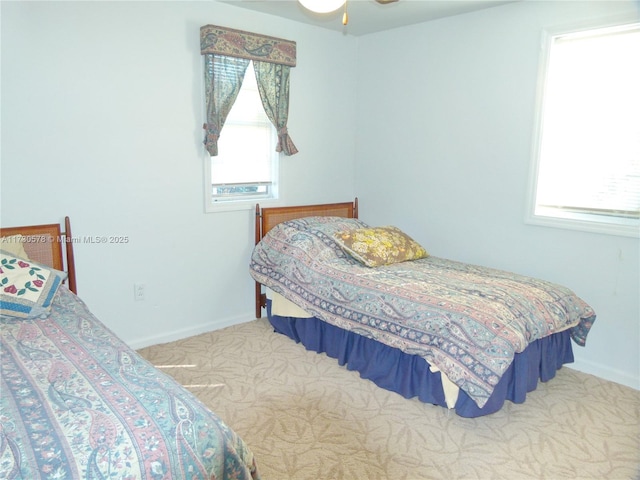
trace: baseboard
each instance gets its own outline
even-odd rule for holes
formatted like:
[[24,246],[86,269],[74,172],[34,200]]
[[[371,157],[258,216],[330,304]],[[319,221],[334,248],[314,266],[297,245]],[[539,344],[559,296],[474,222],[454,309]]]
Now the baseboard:
[[131,342],[127,342],[130,347],[136,350],[150,346],[155,345],[172,342],[204,333],[248,322],[254,320],[255,314],[247,313],[248,314],[230,318],[220,319],[186,328],[163,333],[135,340]]
[[585,373],[591,374],[600,378],[627,386],[640,391],[640,378],[634,376],[624,372],[604,366],[600,364],[583,360],[577,360],[573,363],[565,365],[567,367]]

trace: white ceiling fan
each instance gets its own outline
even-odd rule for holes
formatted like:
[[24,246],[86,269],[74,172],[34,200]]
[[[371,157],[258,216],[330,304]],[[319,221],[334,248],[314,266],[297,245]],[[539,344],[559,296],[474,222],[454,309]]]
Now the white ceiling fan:
[[[319,13],[329,13],[335,11],[344,6],[343,21],[343,25],[348,25],[348,17],[347,6],[348,0],[298,0],[301,5],[312,12]],[[373,0],[380,4],[388,4],[396,2],[400,0]]]

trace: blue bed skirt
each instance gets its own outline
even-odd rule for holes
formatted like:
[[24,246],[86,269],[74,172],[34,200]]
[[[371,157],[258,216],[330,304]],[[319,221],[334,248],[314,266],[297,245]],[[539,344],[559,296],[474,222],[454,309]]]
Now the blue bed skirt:
[[[371,380],[380,387],[400,394],[406,398],[418,397],[420,401],[446,407],[445,397],[439,373],[430,372],[428,363],[421,357],[404,353],[399,350],[354,333],[343,330],[316,318],[299,318],[272,316],[269,299],[267,305],[268,318],[275,330],[304,345],[306,349],[327,355],[338,360],[339,364],[350,370],[358,371],[362,378]],[[545,382],[553,378],[562,365],[574,361],[571,340],[568,330],[535,341],[521,353],[516,354],[514,361],[502,378],[486,404],[481,408],[461,389],[454,410],[460,416],[470,418],[491,414],[499,410],[506,400],[516,403],[524,403],[527,393],[536,389],[539,380]]]

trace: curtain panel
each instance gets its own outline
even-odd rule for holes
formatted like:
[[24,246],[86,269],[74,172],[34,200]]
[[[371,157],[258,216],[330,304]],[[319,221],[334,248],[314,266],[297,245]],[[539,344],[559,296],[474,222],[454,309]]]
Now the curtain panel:
[[288,134],[287,125],[288,117],[289,79],[290,67],[280,64],[254,61],[254,68],[259,92],[266,115],[277,130],[278,140],[276,151],[283,152],[287,155],[292,155],[298,152],[298,151]]
[[288,135],[287,125],[288,119],[290,68],[296,66],[296,42],[258,34],[211,25],[207,25],[200,28],[201,53],[205,58],[206,121],[203,127],[206,131],[204,145],[211,156],[218,155],[218,139],[226,118],[237,96],[249,61],[253,61],[262,102],[266,114],[278,132],[278,144],[276,150],[289,156],[299,152]]
[[240,90],[245,73],[249,63],[247,59],[217,55],[205,55],[205,95],[207,123],[203,126],[206,132],[204,143],[210,156],[218,156],[218,140],[220,132]]

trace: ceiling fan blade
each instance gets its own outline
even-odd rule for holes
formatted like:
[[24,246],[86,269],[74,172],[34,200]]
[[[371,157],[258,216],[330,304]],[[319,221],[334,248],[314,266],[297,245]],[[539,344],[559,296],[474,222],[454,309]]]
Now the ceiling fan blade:
[[387,4],[396,2],[399,0],[374,0],[378,3],[383,4]]

